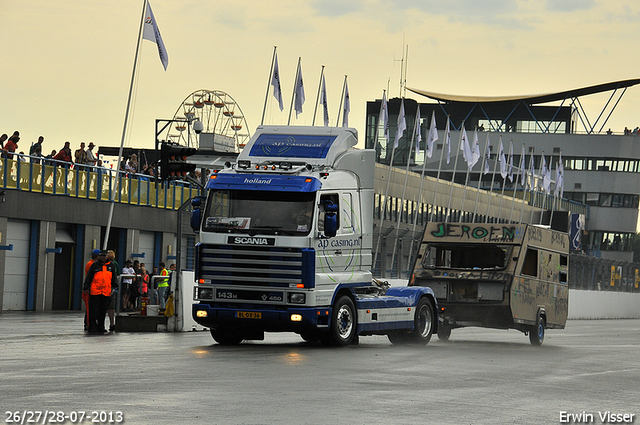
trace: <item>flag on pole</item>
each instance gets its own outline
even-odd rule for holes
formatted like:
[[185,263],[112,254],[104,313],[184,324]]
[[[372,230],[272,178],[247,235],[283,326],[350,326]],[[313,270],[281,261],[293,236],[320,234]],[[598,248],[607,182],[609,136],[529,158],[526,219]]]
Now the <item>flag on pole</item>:
[[398,148],[400,138],[402,137],[404,132],[406,128],[406,121],[404,105],[404,99],[402,98],[401,103],[400,111],[398,116],[397,127],[394,140],[394,148]]
[[472,163],[471,167],[475,166],[475,165],[479,160],[481,156],[480,151],[477,128],[476,129],[474,133],[474,139],[472,148]]
[[558,196],[560,198],[564,197],[563,196],[564,184],[564,174],[562,158],[561,153],[560,156],[558,163],[557,162],[556,177],[555,196]]
[[277,58],[277,52],[275,55],[273,73],[271,81],[271,85],[273,86],[273,94],[277,101],[278,101],[279,107],[282,112],[283,108],[283,102],[281,86],[280,81],[279,70]]
[[550,192],[550,187],[551,179],[550,172],[547,166],[545,158],[543,153],[542,158],[541,176],[542,178],[542,189],[543,189],[545,193],[549,194]]
[[149,2],[147,2],[143,32],[143,38],[153,42],[157,44],[160,59],[162,63],[165,70],[166,71],[168,64],[168,55],[165,47],[154,16]]
[[295,88],[295,103],[296,119],[303,110],[302,107],[305,101],[305,97],[303,81],[300,60],[298,66],[297,78]]
[[383,135],[386,141],[387,146],[389,142],[389,124],[388,107],[386,98],[386,94],[387,93],[383,92],[383,97],[382,101],[380,114],[379,121],[383,123]]
[[503,179],[504,179],[508,176],[507,165],[505,155],[503,147],[502,139],[500,136],[499,149],[499,155],[500,173]]
[[489,164],[490,158],[491,148],[489,134],[487,134],[487,138],[485,150],[485,154],[483,174],[484,175],[488,174],[490,172],[490,168]]
[[511,141],[510,146],[509,156],[508,165],[508,176],[510,181],[513,182],[513,144]]
[[345,77],[345,88],[343,114],[343,121],[342,126],[344,127],[348,127],[348,117],[350,110],[350,96],[346,78],[346,75]]
[[521,180],[520,182],[522,187],[524,188],[526,183],[525,159],[525,152],[524,143],[522,146],[522,150],[520,164]]
[[321,90],[321,94],[320,103],[321,103],[323,107],[324,121],[324,125],[325,127],[329,126],[329,118],[328,109],[327,98],[324,73],[322,76]]
[[463,157],[468,166],[471,170],[473,157],[468,140],[468,137],[463,123],[462,128],[460,148],[462,152]]
[[450,121],[448,116],[447,120],[445,132],[446,155],[446,161],[448,165],[450,162],[451,147],[450,128]]
[[530,158],[529,177],[530,175],[530,190],[534,190],[535,186],[535,175],[534,162],[534,158],[533,151],[531,151]]
[[415,150],[416,158],[420,151],[421,131],[421,122],[420,109],[418,105],[415,122],[416,131],[415,129],[416,137],[416,141]]
[[436,125],[435,116],[435,111],[432,111],[431,125],[430,127],[429,134],[426,146],[426,154],[428,158],[431,158],[433,153],[433,147],[435,143],[439,138]]

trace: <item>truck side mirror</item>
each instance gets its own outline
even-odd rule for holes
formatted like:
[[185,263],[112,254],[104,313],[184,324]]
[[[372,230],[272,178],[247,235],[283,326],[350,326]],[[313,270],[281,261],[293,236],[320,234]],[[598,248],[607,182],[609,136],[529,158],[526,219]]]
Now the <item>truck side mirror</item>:
[[338,205],[330,201],[326,201],[324,205],[325,211],[324,226],[324,230],[325,236],[330,238],[336,236],[337,232],[337,217]]
[[200,229],[201,219],[202,219],[201,206],[202,199],[200,196],[196,196],[191,200],[192,211],[191,215],[190,224],[194,232],[198,233]]

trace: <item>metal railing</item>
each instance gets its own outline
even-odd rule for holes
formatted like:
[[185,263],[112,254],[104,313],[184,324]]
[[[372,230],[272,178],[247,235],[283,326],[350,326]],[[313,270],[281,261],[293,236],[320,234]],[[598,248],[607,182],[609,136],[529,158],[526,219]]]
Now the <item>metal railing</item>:
[[198,190],[188,182],[180,181],[159,182],[153,177],[148,175],[120,172],[99,166],[79,165],[56,160],[17,154],[13,154],[12,160],[5,157],[0,159],[0,189],[10,189],[47,194],[62,195],[101,201],[110,201],[113,197],[115,202],[177,210],[186,200],[198,194]]

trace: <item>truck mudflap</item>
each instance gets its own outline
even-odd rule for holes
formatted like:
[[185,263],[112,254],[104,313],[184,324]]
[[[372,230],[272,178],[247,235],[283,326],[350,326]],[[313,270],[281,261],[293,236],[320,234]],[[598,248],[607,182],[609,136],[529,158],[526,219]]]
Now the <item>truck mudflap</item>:
[[232,328],[236,329],[247,328],[269,332],[299,332],[317,329],[328,329],[332,308],[290,308],[276,310],[268,307],[260,308],[253,307],[244,309],[242,305],[234,306],[230,305],[220,306],[213,306],[207,303],[192,304],[192,315],[194,320],[202,326],[214,329],[221,328],[227,329]]
[[[415,308],[423,296],[429,297],[433,304],[435,314],[437,317],[437,303],[433,291],[428,287],[392,287],[387,290],[385,295],[369,297],[365,296],[356,298],[356,308],[358,312],[358,324],[357,331],[358,335],[377,334],[384,334],[388,331],[403,329],[410,330],[414,329]],[[434,330],[437,330],[438,321],[434,320]]]

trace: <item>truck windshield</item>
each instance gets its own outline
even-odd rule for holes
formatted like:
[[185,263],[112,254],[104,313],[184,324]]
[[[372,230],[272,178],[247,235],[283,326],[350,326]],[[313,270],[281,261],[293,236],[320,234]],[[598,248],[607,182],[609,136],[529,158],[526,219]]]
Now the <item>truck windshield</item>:
[[497,270],[506,268],[508,259],[512,250],[512,246],[507,245],[483,244],[468,245],[460,244],[430,244],[424,252],[422,261],[423,267],[431,269],[436,268],[464,269],[471,270]]
[[315,199],[315,192],[284,192],[262,191],[232,190],[211,190],[209,196],[203,223],[203,230],[211,232],[288,235],[300,236],[309,234],[312,228]]

